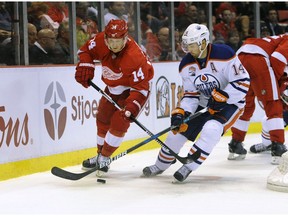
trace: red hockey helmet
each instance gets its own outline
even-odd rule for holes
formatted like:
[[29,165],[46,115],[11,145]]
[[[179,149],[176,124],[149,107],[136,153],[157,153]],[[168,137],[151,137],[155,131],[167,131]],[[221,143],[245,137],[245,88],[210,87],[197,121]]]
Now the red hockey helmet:
[[117,20],[111,19],[105,28],[105,36],[108,38],[124,38],[128,33],[128,27],[126,21],[122,20]]

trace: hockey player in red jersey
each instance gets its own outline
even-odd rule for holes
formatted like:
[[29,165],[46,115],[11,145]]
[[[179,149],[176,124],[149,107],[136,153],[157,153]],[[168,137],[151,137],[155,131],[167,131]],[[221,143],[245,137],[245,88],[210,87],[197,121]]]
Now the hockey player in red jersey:
[[[103,96],[100,100],[96,117],[97,133],[97,155],[82,162],[82,167],[88,169],[97,166],[101,163],[107,161],[112,154],[120,145],[130,125],[130,115],[137,117],[148,99],[149,93],[149,81],[154,77],[154,70],[150,62],[135,41],[128,34],[128,28],[126,22],[122,20],[111,20],[107,25],[104,31],[98,34],[79,49],[78,54],[80,60],[76,68],[75,79],[86,88],[89,87],[88,80],[92,80],[94,76],[94,60],[99,60],[102,65],[102,81],[107,85],[104,91],[121,107],[124,107],[121,112]],[[105,166],[102,171],[107,172],[109,167]]]
[[[171,126],[180,126],[168,134],[165,144],[175,152],[179,153],[184,144],[189,140],[194,142],[200,132],[199,137],[190,149],[187,158],[195,158],[193,162],[184,165],[175,172],[174,176],[176,180],[181,182],[185,180],[191,172],[196,170],[206,159],[210,154],[215,146],[220,140],[221,136],[226,132],[241,114],[245,103],[245,97],[248,90],[250,82],[249,75],[242,66],[234,51],[229,46],[221,44],[210,44],[210,38],[209,31],[205,25],[193,23],[184,32],[182,38],[182,48],[187,53],[180,62],[179,72],[183,82],[184,95],[181,101],[181,105],[172,111],[171,122]],[[170,167],[175,159],[166,148],[162,147],[159,152],[158,156],[154,165],[148,166],[143,169],[143,174],[148,177],[160,174]],[[187,123],[183,123],[185,116],[192,114],[205,107],[209,107],[209,111],[195,118]],[[200,155],[196,160],[194,155]]]
[[268,130],[272,144],[271,145],[272,164],[278,164],[282,154],[287,151],[286,147],[284,144],[283,107],[280,95],[282,92],[280,90],[287,81],[287,76],[288,70],[287,68],[288,54],[287,50],[288,46],[288,35],[280,35],[278,36],[259,38],[251,38],[246,40],[244,45],[237,51],[238,57],[250,75],[251,81],[251,85],[246,97],[246,103],[244,111],[241,117],[236,122],[231,129],[232,131],[232,139],[229,144],[230,148],[236,148],[237,152],[230,152],[228,159],[233,160],[244,159],[247,153],[246,149],[243,148],[243,143],[250,121],[255,109],[255,96],[260,101],[263,106],[267,119]]

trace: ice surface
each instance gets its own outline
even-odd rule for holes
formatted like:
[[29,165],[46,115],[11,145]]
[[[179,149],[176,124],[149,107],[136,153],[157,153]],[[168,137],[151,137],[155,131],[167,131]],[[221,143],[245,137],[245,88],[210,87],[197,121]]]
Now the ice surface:
[[[107,184],[97,183],[97,178],[94,173],[78,181],[70,181],[53,176],[50,172],[40,173],[0,182],[0,214],[54,214],[61,215],[68,214],[119,215],[201,215],[205,214],[216,215],[249,215],[262,214],[275,215],[279,214],[288,215],[288,194],[269,190],[265,187],[268,174],[277,166],[270,164],[271,153],[256,154],[248,153],[244,161],[227,161],[228,149],[227,144],[232,137],[223,137],[206,161],[182,183],[173,184],[173,174],[181,165],[178,161],[161,175],[153,178],[142,177],[142,168],[155,162],[158,150],[151,150],[127,155],[112,163],[108,173],[104,178]],[[260,142],[260,134],[246,136],[245,147],[248,151],[251,145]],[[186,143],[180,154],[184,157],[192,143]],[[75,172],[82,172],[80,165],[66,168],[67,170]]]

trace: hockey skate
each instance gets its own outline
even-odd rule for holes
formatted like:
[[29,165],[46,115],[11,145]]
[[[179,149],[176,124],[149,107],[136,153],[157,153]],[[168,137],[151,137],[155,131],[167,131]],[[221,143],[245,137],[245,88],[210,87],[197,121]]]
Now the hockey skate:
[[287,152],[283,154],[282,155],[282,159],[280,163],[277,168],[274,169],[270,174],[267,179],[267,188],[273,190],[283,192],[288,192],[288,152]]
[[281,157],[283,153],[287,152],[287,149],[285,145],[281,143],[277,142],[272,141],[274,142],[272,142],[271,153],[272,158],[271,162],[272,164],[277,165],[280,163]]
[[189,175],[192,171],[186,166],[184,165],[176,171],[173,176],[174,176],[174,178],[180,182],[183,182]]
[[235,141],[233,138],[228,145],[229,145],[229,151],[228,160],[241,160],[245,159],[247,152],[247,150],[243,147],[243,143]]
[[271,144],[267,146],[262,143],[260,143],[258,144],[252,145],[250,148],[250,152],[255,153],[259,153],[267,151],[270,151],[271,149],[272,144]]
[[150,165],[152,166],[145,167],[143,170],[143,175],[146,177],[150,177],[158,175],[163,173],[165,171],[163,170],[162,170],[155,165]]
[[[100,166],[101,163],[105,163],[110,160],[109,157],[101,156],[103,155],[99,154],[96,156],[83,161],[82,165],[82,169],[85,170],[89,170],[97,166]],[[100,177],[101,176],[109,170],[109,165],[107,166],[105,166],[96,171],[96,175]]]

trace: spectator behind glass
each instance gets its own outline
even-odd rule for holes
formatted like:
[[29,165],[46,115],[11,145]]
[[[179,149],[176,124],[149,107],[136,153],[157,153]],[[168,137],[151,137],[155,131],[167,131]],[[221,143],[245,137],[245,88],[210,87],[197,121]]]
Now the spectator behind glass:
[[42,15],[47,14],[48,9],[48,5],[46,3],[42,2],[32,2],[28,8],[27,7],[28,18],[28,22],[31,23],[36,26],[38,32],[42,29],[41,24]]
[[203,24],[203,25],[207,26],[207,18],[206,13],[204,9],[200,8],[199,10],[198,8],[198,22],[199,24]]
[[157,32],[157,37],[153,34],[155,36],[149,35],[150,36],[146,38],[146,46],[145,46],[148,57],[149,55],[150,60],[154,62],[163,61],[172,60],[171,50],[170,46],[169,37],[169,28],[167,27],[163,27],[161,28],[160,28],[158,34]]
[[105,26],[107,25],[109,21],[113,19],[116,20],[125,20],[127,24],[128,22],[128,15],[126,13],[126,7],[125,2],[115,1],[116,2],[111,2],[107,3],[108,5],[108,14],[107,12],[104,16],[104,22]]
[[228,41],[225,43],[229,46],[236,52],[241,46],[242,45],[242,41],[240,39],[239,33],[237,29],[233,29],[235,30],[231,30],[228,34]]
[[68,21],[68,7],[65,2],[48,2],[46,3],[49,7],[47,14],[53,21],[59,23],[57,24],[61,24],[64,21]]
[[135,27],[134,21],[135,21],[132,16],[129,16],[128,19],[128,24],[127,22],[128,30],[128,34],[132,37],[133,37],[134,40],[136,40]]
[[151,7],[154,5],[150,3],[152,2],[141,2],[140,5],[140,12],[141,10],[140,17],[142,22],[145,22],[155,35],[156,34],[157,34],[160,28],[169,24],[168,21],[168,17],[165,17],[161,20],[156,17],[152,12]]
[[238,31],[239,32],[240,40],[242,40],[242,41],[252,36],[252,31],[254,30],[250,27],[253,27],[251,20],[253,23],[254,18],[253,5],[253,3],[249,2],[232,2],[234,3],[230,3],[236,8],[235,14],[236,12],[236,17],[235,24]]
[[37,40],[37,31],[36,26],[30,23],[27,24],[28,34],[28,43],[29,47],[33,46],[34,44]]
[[14,47],[15,45],[12,40],[12,36],[13,36],[12,32],[11,17],[9,12],[6,7],[6,3],[4,2],[0,2],[0,64],[10,65],[14,65],[15,63],[14,59],[15,49]]
[[55,34],[57,35],[59,24],[58,22],[53,21],[53,20],[48,14],[49,7],[48,3],[40,2],[33,2],[28,8],[28,22],[34,24],[36,27],[38,32],[39,30],[48,28],[54,31]]
[[181,40],[182,40],[180,35],[180,31],[179,33],[178,29],[175,29],[174,37],[175,39],[175,49],[176,55],[175,59],[178,60],[182,60],[182,59],[186,54],[183,50],[181,44]]
[[53,31],[49,29],[43,29],[39,31],[37,36],[38,38],[37,40],[32,47],[29,48],[29,61],[30,65],[31,65],[54,64],[55,62],[54,56],[54,52],[55,44],[56,40],[54,31]]
[[260,37],[262,38],[270,36],[270,32],[268,28],[266,27],[268,26],[262,26],[261,29],[261,33]]
[[98,32],[98,27],[97,20],[93,20],[94,16],[92,17],[89,16],[88,11],[89,4],[86,2],[77,2],[76,5],[76,21],[77,47],[79,48],[89,39],[95,36]]
[[196,6],[194,5],[189,5],[186,9],[185,14],[183,15],[178,16],[180,17],[175,17],[175,25],[177,29],[179,29],[180,32],[184,32],[184,31],[190,24],[194,23],[198,23],[198,11]]
[[185,14],[186,8],[188,8],[189,4],[190,5],[192,4],[188,2],[175,2],[174,5],[174,13],[175,17],[177,17],[181,16]]
[[70,62],[70,50],[69,43],[70,39],[69,32],[69,22],[67,21],[65,21],[61,23],[58,29],[58,33],[56,42],[55,47],[54,53],[55,57],[55,63],[64,64],[69,64]]
[[[135,22],[136,22],[134,11],[134,2],[128,2],[130,3],[126,3],[127,13],[128,19],[127,23],[128,29],[128,33],[132,38],[133,36],[133,39],[137,41],[136,36]],[[140,42],[137,44],[141,44],[141,40]]]
[[223,2],[219,4],[219,5],[215,10],[215,14],[217,23],[221,22],[223,18],[223,11],[226,10],[230,10],[231,12],[231,20],[237,29],[240,37],[240,41],[248,37],[251,37],[250,21],[252,17],[252,21],[253,19],[253,6],[246,2],[234,2],[230,3],[226,2]]
[[4,2],[0,2],[0,45],[5,46],[7,46],[5,45],[11,42],[12,31],[11,18],[11,17],[7,9],[6,8],[6,3]]
[[283,28],[279,25],[278,21],[278,17],[277,12],[275,9],[269,9],[265,23],[270,32],[271,37],[272,36],[277,35],[285,33],[284,32]]
[[230,9],[224,9],[222,13],[222,19],[219,24],[214,25],[213,30],[213,34],[215,38],[218,38],[223,37],[224,43],[228,42],[228,33],[232,30],[236,28],[235,25],[235,24],[232,18],[232,13]]
[[169,28],[167,27],[163,27],[161,28],[160,28],[157,35],[158,37],[159,43],[161,47],[162,51],[161,50],[161,55],[159,57],[159,61],[163,61],[172,60],[170,44],[169,37]]
[[11,18],[10,14],[6,8],[6,3],[4,2],[0,2],[0,30],[4,30],[8,32],[11,32],[12,28],[11,22]]

